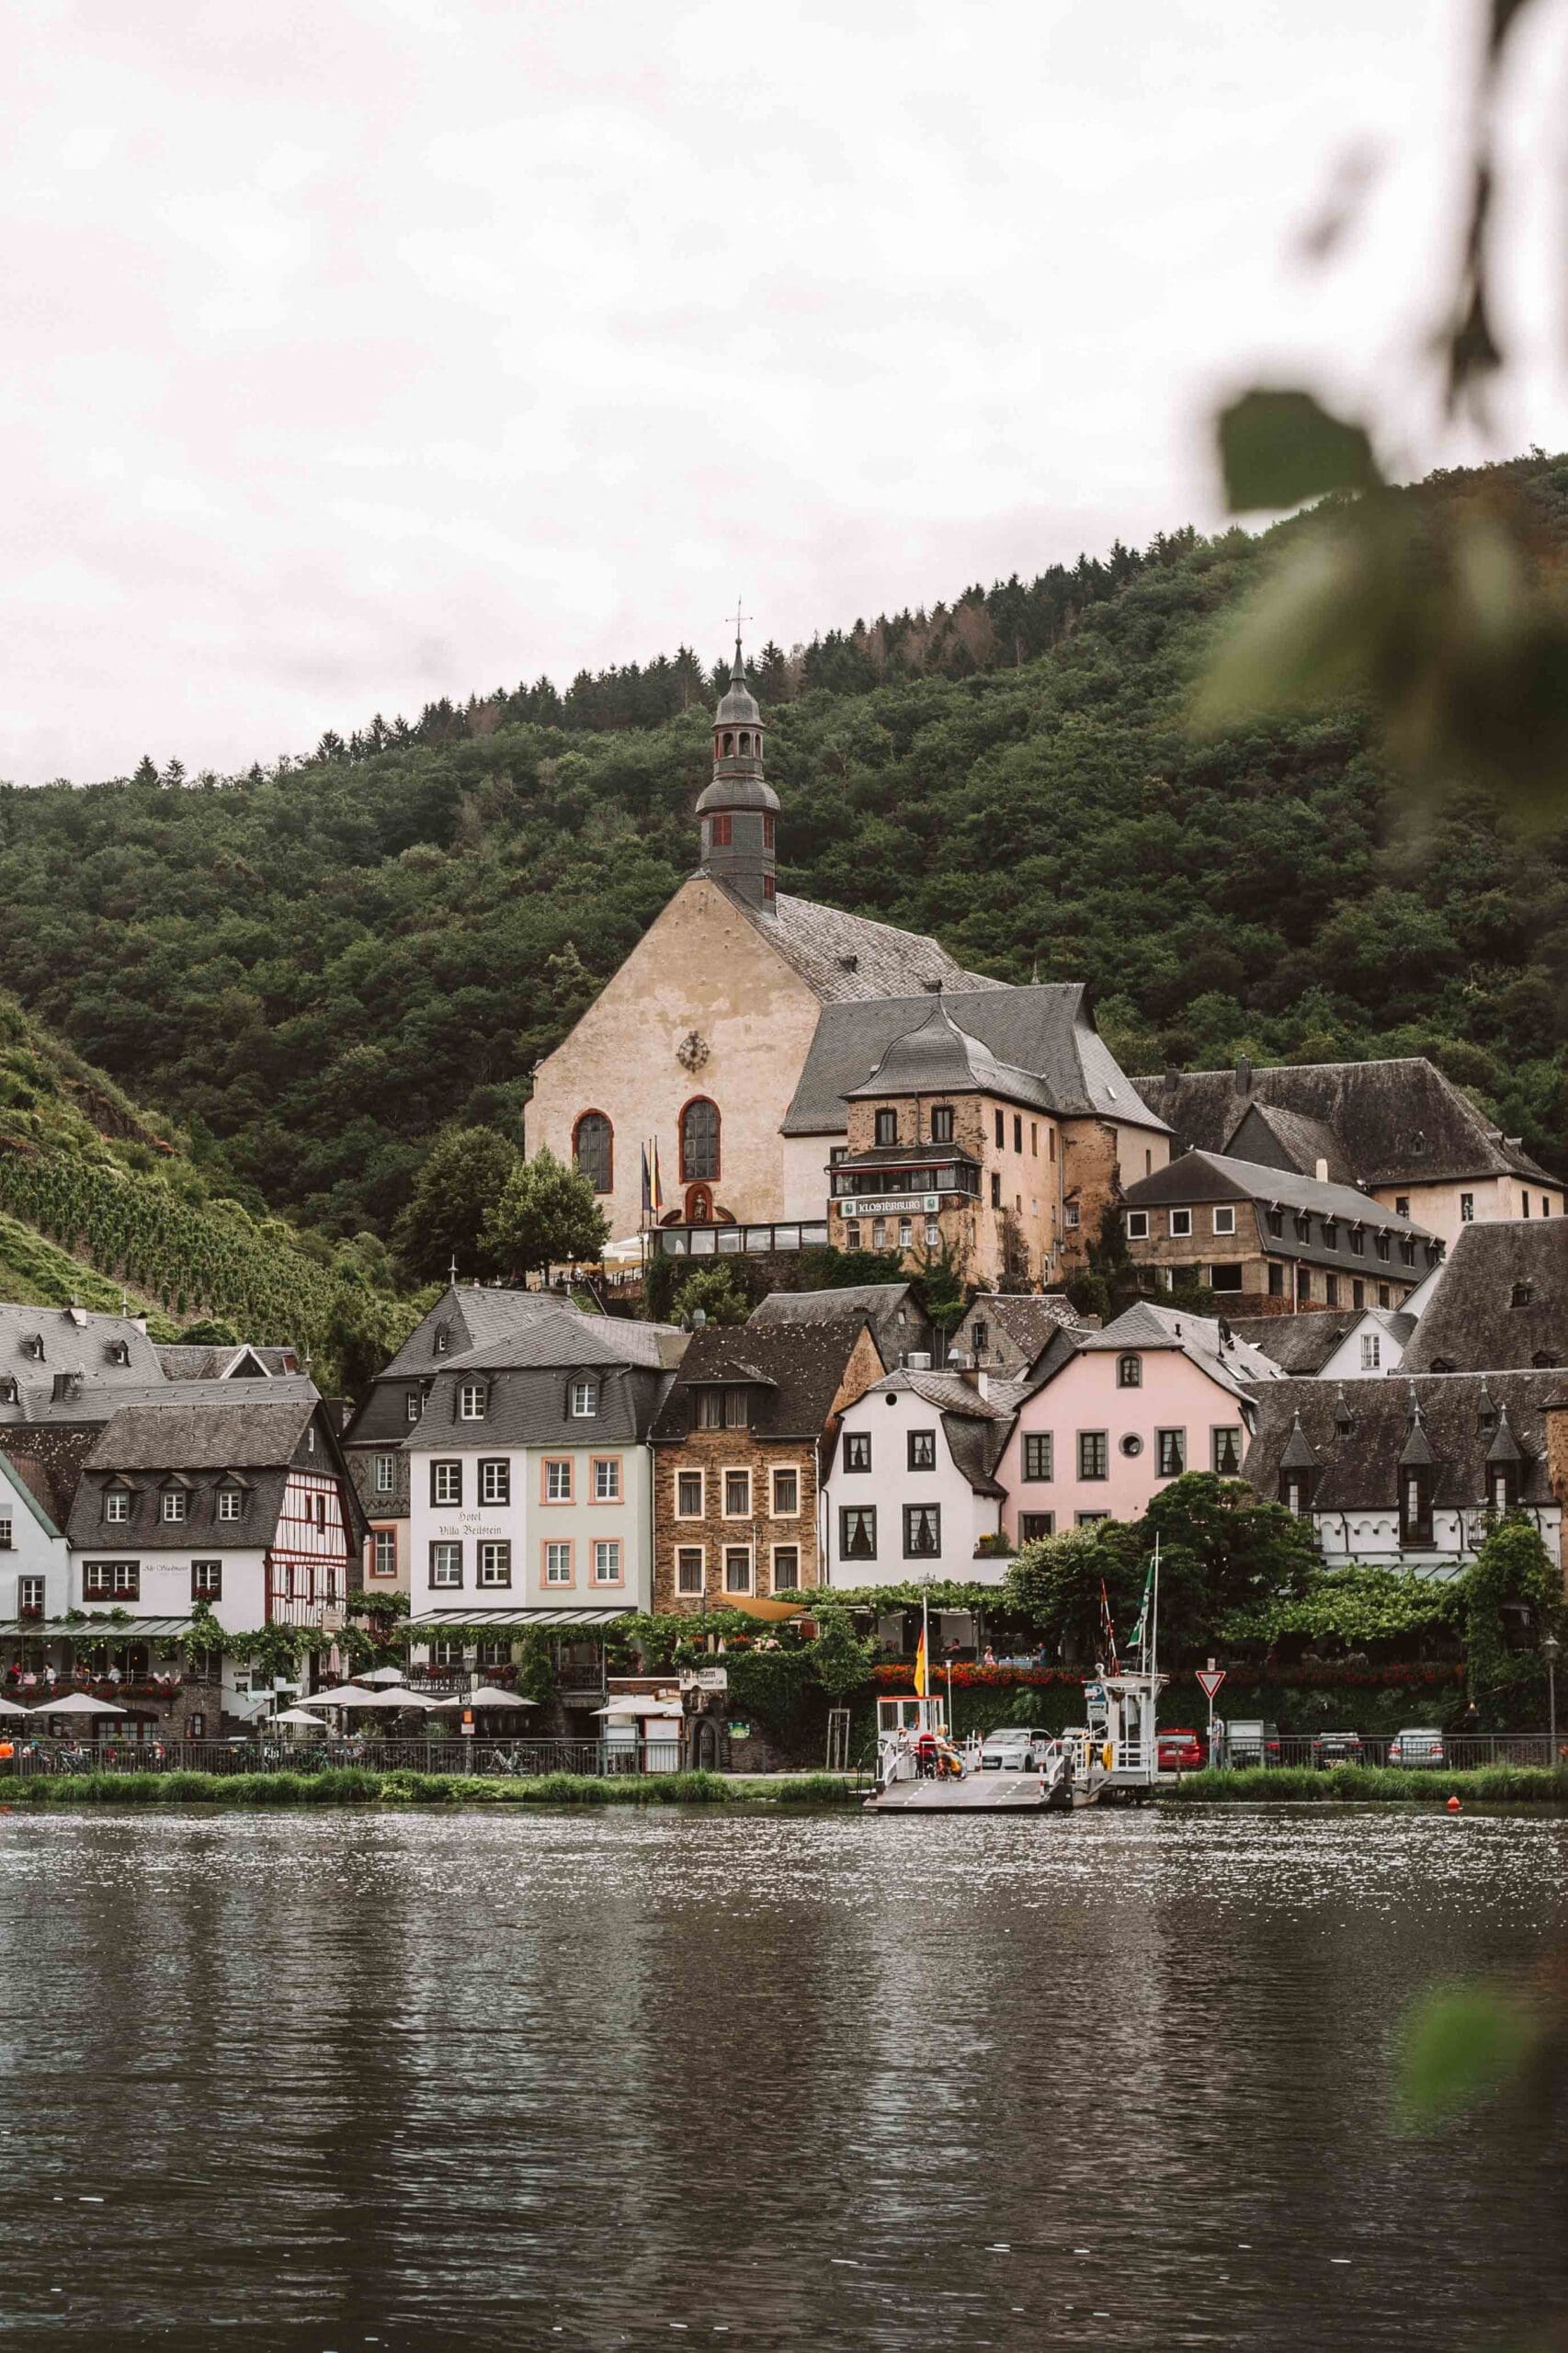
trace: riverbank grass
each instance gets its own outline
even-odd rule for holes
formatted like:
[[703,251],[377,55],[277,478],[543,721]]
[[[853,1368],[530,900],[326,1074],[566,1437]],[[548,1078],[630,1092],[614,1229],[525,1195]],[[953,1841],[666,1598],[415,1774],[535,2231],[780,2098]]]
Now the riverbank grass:
[[187,1770],[0,1776],[0,1804],[32,1806],[101,1804],[155,1806],[210,1804],[225,1808],[364,1805],[567,1806],[732,1804],[823,1804],[852,1802],[862,1794],[850,1782],[824,1773],[753,1782],[703,1772],[595,1777],[556,1773],[529,1778],[475,1777],[352,1768],[307,1772],[209,1774]]
[[1201,1771],[1162,1785],[1157,1794],[1162,1802],[1198,1804],[1250,1804],[1292,1802],[1414,1802],[1443,1806],[1452,1794],[1464,1802],[1552,1802],[1568,1805],[1568,1768],[1499,1766],[1458,1771],[1338,1765],[1324,1770],[1282,1768]]

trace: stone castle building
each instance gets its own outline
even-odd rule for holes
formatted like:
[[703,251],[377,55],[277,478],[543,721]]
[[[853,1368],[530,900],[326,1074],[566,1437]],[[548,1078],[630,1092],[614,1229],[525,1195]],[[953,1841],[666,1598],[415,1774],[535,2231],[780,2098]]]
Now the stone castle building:
[[[933,939],[779,892],[777,881],[778,797],[766,778],[765,722],[744,679],[738,639],[732,678],[714,716],[712,778],[698,801],[699,864],[569,1035],[538,1067],[524,1129],[528,1154],[546,1148],[590,1175],[618,1243],[653,1225],[658,1249],[697,1260],[795,1250],[812,1243],[902,1251],[912,1268],[947,1243],[966,1279],[1024,1288],[1059,1279],[1081,1260],[1117,1188],[1165,1165],[1170,1137],[1099,1040],[1081,985],[1013,988],[962,968]],[[662,1196],[649,1214],[642,1193],[643,1150],[656,1146]]]

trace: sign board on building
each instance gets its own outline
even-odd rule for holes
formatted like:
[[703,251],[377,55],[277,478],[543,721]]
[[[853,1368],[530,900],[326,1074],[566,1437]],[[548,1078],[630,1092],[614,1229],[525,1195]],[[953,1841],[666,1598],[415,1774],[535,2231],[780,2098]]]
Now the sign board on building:
[[908,1194],[883,1198],[842,1197],[835,1204],[844,1217],[937,1215],[940,1209],[942,1196],[934,1193],[924,1195]]
[[694,1690],[712,1692],[727,1691],[727,1669],[719,1666],[694,1670],[682,1670],[679,1680],[682,1694]]

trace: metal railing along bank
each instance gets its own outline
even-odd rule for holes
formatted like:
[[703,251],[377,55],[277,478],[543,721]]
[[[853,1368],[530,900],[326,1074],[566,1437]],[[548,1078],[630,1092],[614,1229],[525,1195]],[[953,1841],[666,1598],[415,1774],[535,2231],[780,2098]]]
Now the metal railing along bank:
[[[1427,1767],[1463,1770],[1506,1765],[1547,1767],[1553,1762],[1549,1733],[1437,1734],[1436,1744],[1407,1745],[1408,1753],[1390,1755],[1400,1746],[1398,1734],[1270,1734],[1261,1755],[1256,1736],[1231,1743],[1228,1756],[1217,1730],[1215,1763],[1251,1767],[1310,1768],[1346,1764],[1367,1767]],[[1568,1763],[1568,1741],[1559,1741],[1557,1761]]]
[[0,1777],[195,1771],[211,1775],[267,1772],[315,1773],[328,1768],[526,1777],[560,1773],[591,1777],[678,1771],[683,1764],[680,1741],[627,1742],[551,1740],[508,1742],[460,1739],[312,1743],[293,1747],[276,1741],[69,1742],[40,1741],[17,1744],[10,1759],[0,1758]]

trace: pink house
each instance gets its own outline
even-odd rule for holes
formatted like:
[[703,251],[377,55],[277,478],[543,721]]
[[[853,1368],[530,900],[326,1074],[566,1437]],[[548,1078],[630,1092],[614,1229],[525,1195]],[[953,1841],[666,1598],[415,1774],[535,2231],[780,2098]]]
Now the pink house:
[[1102,1331],[1056,1335],[1037,1363],[1035,1386],[1020,1409],[994,1473],[1006,1491],[1001,1525],[1014,1544],[1102,1518],[1137,1519],[1162,1484],[1187,1471],[1212,1471],[1238,1478],[1254,1418],[1248,1385],[1286,1378],[1278,1365],[1231,1334],[1225,1324],[1140,1302]]

